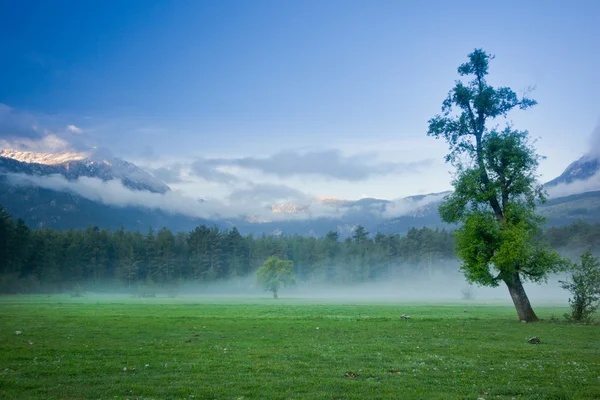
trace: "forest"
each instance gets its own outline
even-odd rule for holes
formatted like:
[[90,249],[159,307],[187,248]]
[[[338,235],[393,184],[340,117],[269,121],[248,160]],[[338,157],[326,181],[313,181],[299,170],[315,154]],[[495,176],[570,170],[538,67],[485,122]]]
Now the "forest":
[[[53,293],[71,290],[76,285],[92,290],[110,290],[135,291],[142,285],[150,283],[158,288],[176,288],[187,283],[206,283],[251,278],[267,257],[275,255],[293,262],[294,272],[298,281],[324,282],[338,284],[352,284],[403,277],[426,277],[444,269],[458,270],[458,262],[455,257],[452,231],[425,228],[411,228],[406,235],[371,234],[358,225],[351,237],[341,241],[336,232],[329,232],[325,237],[311,237],[279,235],[242,236],[235,227],[230,230],[220,230],[215,227],[200,226],[188,233],[174,233],[165,228],[146,232],[119,230],[111,231],[92,226],[84,230],[71,230],[31,229],[20,219],[14,220],[7,211],[0,206],[0,293]],[[600,245],[600,224],[592,224],[576,221],[570,225],[549,228],[541,234],[554,248],[574,257],[588,249],[596,250]]]

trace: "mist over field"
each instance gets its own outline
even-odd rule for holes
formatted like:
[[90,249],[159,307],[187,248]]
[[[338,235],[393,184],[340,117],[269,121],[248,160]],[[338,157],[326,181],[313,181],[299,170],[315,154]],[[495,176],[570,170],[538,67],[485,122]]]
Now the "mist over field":
[[[299,285],[289,290],[289,297],[307,299],[346,301],[419,303],[434,302],[438,304],[465,301],[465,303],[479,304],[490,301],[512,303],[506,287],[501,283],[497,288],[493,288],[473,286],[473,299],[467,300],[463,299],[462,290],[469,286],[462,276],[458,274],[451,276],[443,276],[430,278],[407,280],[398,279],[379,282],[372,282],[344,287],[336,285],[318,284]],[[528,293],[532,300],[547,303],[567,304],[568,294],[558,286],[558,279],[553,279],[546,284],[542,285],[531,284],[525,285]],[[287,297],[288,289],[281,292],[281,298]]]
[[[465,307],[486,304],[513,304],[507,289],[503,282],[494,288],[470,285],[458,269],[458,263],[454,260],[449,260],[444,269],[434,269],[430,276],[428,272],[395,277],[360,283],[329,283],[321,279],[305,280],[298,281],[295,285],[281,288],[278,299],[273,299],[271,293],[263,289],[257,282],[255,274],[243,277],[204,283],[186,281],[179,284],[155,285],[155,295],[150,298],[138,298],[139,286],[126,287],[122,284],[114,285],[89,285],[89,290],[83,294],[82,301],[118,302],[127,301],[191,303],[198,302],[250,302],[260,300],[262,304],[286,304],[291,301],[295,304],[330,304],[351,304],[388,303],[411,304],[433,303],[441,305],[462,303]],[[565,279],[565,274],[556,274],[549,277],[548,282],[540,284],[528,282],[524,285],[532,301],[536,304],[567,306],[568,292],[560,288],[559,281]],[[467,299],[462,292],[468,290],[473,298]],[[454,272],[451,267],[457,267]]]

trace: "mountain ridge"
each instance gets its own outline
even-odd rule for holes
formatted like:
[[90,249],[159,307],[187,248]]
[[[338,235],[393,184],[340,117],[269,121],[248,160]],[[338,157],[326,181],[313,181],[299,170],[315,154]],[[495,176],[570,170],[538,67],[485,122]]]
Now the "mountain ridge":
[[[321,236],[330,231],[337,231],[342,238],[350,236],[356,226],[361,225],[371,232],[394,233],[404,234],[412,227],[449,228],[453,227],[442,222],[436,207],[450,191],[411,196],[395,200],[368,198],[353,200],[322,196],[316,199],[314,203],[339,211],[339,218],[336,213],[325,216],[311,216],[310,206],[287,203],[274,204],[266,208],[275,214],[287,213],[307,215],[288,219],[272,220],[257,217],[223,218],[217,220],[193,217],[140,206],[124,206],[108,205],[88,199],[76,194],[30,185],[15,185],[10,178],[11,174],[23,174],[37,176],[49,176],[59,174],[72,181],[85,177],[99,178],[104,181],[118,179],[128,188],[160,194],[166,194],[170,189],[167,185],[157,180],[149,173],[129,162],[105,156],[98,157],[88,153],[72,153],[53,156],[28,152],[0,151],[0,203],[16,217],[22,217],[32,227],[62,229],[85,228],[90,225],[113,229],[123,226],[128,229],[143,230],[165,226],[175,231],[188,231],[199,225],[213,225],[226,229],[235,226],[244,234],[292,234]],[[564,224],[579,219],[600,222],[600,190],[553,199],[539,208],[541,214],[547,217],[550,225]],[[563,174],[546,184],[550,186],[582,180],[596,173],[594,161],[583,157],[570,165]],[[557,179],[566,174],[567,178]]]
[[155,193],[165,193],[171,190],[169,186],[154,177],[148,172],[132,163],[112,156],[98,156],[96,152],[78,153],[73,152],[55,153],[37,153],[5,149],[0,151],[0,173],[22,173],[28,175],[46,176],[56,174],[62,175],[68,180],[73,181],[83,177],[98,178],[104,181],[118,179],[127,187],[134,190],[143,190]]
[[596,156],[588,154],[581,157],[577,160],[568,165],[562,174],[548,182],[543,186],[548,187],[552,187],[562,183],[570,184],[576,181],[586,180],[600,172],[600,156]]

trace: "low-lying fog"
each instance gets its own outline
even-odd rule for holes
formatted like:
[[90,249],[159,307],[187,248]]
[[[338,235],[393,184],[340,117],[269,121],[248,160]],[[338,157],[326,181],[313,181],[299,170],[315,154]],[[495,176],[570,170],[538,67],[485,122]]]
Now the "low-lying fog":
[[[468,300],[476,303],[489,302],[506,302],[512,304],[508,291],[503,282],[497,288],[482,287],[468,284],[462,275],[457,274],[435,276],[431,278],[417,279],[396,279],[377,282],[371,282],[358,284],[334,285],[318,282],[298,282],[295,286],[281,289],[279,293],[280,298],[304,299],[313,301],[320,300],[347,302],[429,302],[440,303],[466,300],[462,292],[470,289],[472,298]],[[199,295],[243,297],[271,297],[270,293],[263,291],[252,279],[245,282],[239,282],[239,286],[231,283],[210,285],[196,289],[192,287],[182,288],[181,295],[186,297],[194,294]],[[559,280],[563,277],[553,276],[545,284],[525,283],[525,289],[532,303],[545,302],[568,305],[568,292],[559,287]]]
[[[405,303],[409,302],[442,304],[456,302],[471,302],[475,304],[513,304],[504,282],[495,288],[483,287],[468,284],[460,273],[455,273],[440,273],[422,277],[397,278],[358,284],[328,284],[321,281],[299,281],[293,287],[282,287],[279,292],[279,300],[292,299],[314,303],[321,301],[329,303],[387,303],[392,302]],[[156,298],[170,298],[185,301],[203,300],[234,301],[246,299],[268,299],[272,297],[272,293],[264,291],[257,283],[254,276],[244,278],[232,279],[228,281],[203,284],[186,282],[176,286],[155,286]],[[562,306],[567,306],[569,293],[561,288],[558,281],[565,277],[556,275],[549,278],[548,283],[538,284],[527,282],[524,285],[532,305],[543,303]],[[114,293],[135,295],[137,288],[109,287],[91,288],[83,296],[88,299],[107,300],[115,299]],[[464,292],[469,292],[472,298],[466,298]]]

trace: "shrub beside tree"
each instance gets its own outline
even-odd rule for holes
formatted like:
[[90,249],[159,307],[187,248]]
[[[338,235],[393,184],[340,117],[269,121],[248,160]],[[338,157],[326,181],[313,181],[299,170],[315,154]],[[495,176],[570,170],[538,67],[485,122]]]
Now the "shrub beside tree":
[[570,314],[565,314],[565,319],[576,322],[591,322],[594,314],[599,305],[600,299],[600,260],[592,255],[589,250],[580,256],[580,262],[571,264],[569,271],[569,276],[566,281],[560,281],[561,287],[569,291],[571,295],[569,302],[571,309]]

